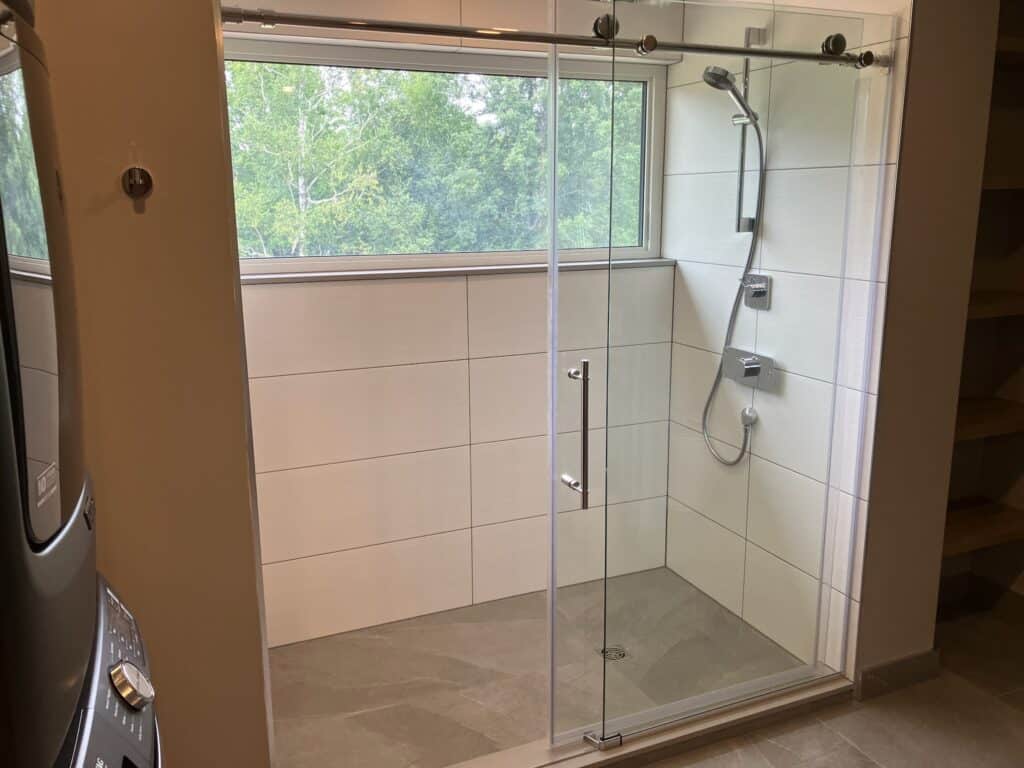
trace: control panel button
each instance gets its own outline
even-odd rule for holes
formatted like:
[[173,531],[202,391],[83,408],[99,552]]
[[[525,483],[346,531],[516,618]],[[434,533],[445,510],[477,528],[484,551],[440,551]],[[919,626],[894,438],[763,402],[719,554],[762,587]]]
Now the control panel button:
[[150,681],[144,672],[131,662],[123,659],[110,668],[109,672],[111,681],[115,689],[128,706],[135,710],[141,710],[155,699],[155,691]]

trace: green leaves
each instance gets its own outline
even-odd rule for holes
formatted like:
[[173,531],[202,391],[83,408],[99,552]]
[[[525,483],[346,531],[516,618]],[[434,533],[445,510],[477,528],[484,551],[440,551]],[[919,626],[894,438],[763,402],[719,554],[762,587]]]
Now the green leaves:
[[43,259],[48,258],[48,248],[36,166],[21,70],[17,69],[0,77],[0,198],[3,208],[3,222],[9,252],[19,256]]
[[[472,252],[543,249],[547,247],[547,80],[539,78],[244,62],[231,62],[226,66],[240,254],[245,257]],[[612,88],[605,80],[563,80],[560,87],[559,246],[586,249],[608,243]],[[612,230],[615,245],[639,245],[644,89],[642,82],[616,85],[615,185]]]

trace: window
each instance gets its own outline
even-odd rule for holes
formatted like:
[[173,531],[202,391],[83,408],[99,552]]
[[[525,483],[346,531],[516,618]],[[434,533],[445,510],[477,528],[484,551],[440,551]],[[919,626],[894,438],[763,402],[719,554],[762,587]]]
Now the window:
[[[244,258],[473,253],[542,250],[547,248],[547,78],[538,76],[243,61],[229,61],[226,68],[240,256]],[[617,248],[643,245],[647,82],[626,80],[615,84],[615,162],[614,205],[609,206],[612,84],[606,80],[568,77],[560,83],[558,241],[561,248],[583,249],[607,247],[611,209],[611,238]]]
[[28,116],[22,73],[19,68],[0,75],[0,198],[3,208],[3,223],[9,252],[13,255],[43,260],[48,258],[47,239],[42,209],[38,178]]

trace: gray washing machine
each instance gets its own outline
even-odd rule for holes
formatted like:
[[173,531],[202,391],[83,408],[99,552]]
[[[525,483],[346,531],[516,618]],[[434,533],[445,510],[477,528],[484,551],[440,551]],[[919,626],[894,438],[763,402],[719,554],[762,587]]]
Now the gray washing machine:
[[149,656],[132,611],[96,570],[95,527],[102,524],[102,502],[94,498],[85,465],[81,427],[79,325],[72,290],[76,265],[66,225],[44,47],[35,30],[32,0],[0,0],[0,358],[0,644],[0,750],[4,765],[20,768],[148,768],[161,762]]

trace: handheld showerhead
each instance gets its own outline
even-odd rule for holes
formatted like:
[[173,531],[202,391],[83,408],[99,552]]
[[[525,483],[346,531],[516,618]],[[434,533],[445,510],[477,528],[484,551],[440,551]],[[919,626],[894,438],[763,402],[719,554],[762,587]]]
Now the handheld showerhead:
[[734,76],[727,69],[713,65],[707,67],[703,73],[703,79],[706,84],[718,90],[726,91],[742,114],[752,123],[757,122],[758,117],[737,89]]
[[703,73],[703,80],[710,86],[719,90],[729,90],[735,87],[735,83],[734,76],[727,69],[716,66],[707,66]]

